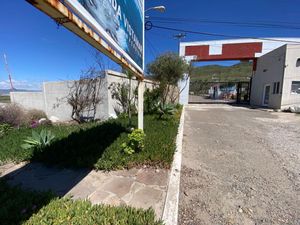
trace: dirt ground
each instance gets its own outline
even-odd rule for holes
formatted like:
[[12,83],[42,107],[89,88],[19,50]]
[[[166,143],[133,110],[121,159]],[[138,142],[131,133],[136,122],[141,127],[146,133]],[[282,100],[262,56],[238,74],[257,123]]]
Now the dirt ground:
[[184,142],[180,192],[179,219],[179,225],[196,225],[239,224],[244,225],[257,224],[261,225],[280,224],[300,224],[300,116],[295,114],[273,112],[223,105],[195,105],[187,107],[185,115]]

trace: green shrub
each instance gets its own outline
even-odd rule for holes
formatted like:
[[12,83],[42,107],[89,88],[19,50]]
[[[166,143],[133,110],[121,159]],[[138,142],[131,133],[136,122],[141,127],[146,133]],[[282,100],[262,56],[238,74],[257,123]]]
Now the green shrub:
[[50,145],[53,141],[55,138],[51,131],[43,129],[40,133],[37,133],[37,132],[33,130],[32,132],[32,136],[30,137],[26,137],[28,138],[24,140],[25,143],[21,145],[22,148],[26,150],[27,149],[38,149],[40,150],[45,147]]
[[146,89],[146,91],[144,93],[144,112],[150,114],[156,113],[157,105],[159,104],[160,94],[161,96],[160,90],[161,89],[155,88],[151,90],[150,89]]
[[136,87],[133,91],[130,84],[124,83],[121,84],[119,83],[114,82],[110,84],[109,88],[111,93],[111,97],[115,100],[116,100],[117,104],[114,108],[117,115],[124,113],[129,114],[130,110],[132,114],[136,113],[137,89]]
[[142,151],[144,149],[144,145],[145,135],[144,131],[140,129],[134,129],[128,136],[128,143],[124,142],[122,145],[123,150],[125,153],[130,155],[136,152]]
[[5,124],[0,124],[0,138],[7,134],[11,129],[12,131],[12,127],[8,124],[4,123]]
[[120,207],[116,207],[100,205],[93,205],[88,201],[76,200],[72,200],[68,198],[64,198],[51,201],[48,205],[44,207],[36,214],[31,217],[24,225],[34,225],[63,224],[92,225],[98,224],[101,225],[160,225],[164,224],[160,221],[156,221],[154,211],[151,209],[148,210],[136,209],[129,207],[124,206]]

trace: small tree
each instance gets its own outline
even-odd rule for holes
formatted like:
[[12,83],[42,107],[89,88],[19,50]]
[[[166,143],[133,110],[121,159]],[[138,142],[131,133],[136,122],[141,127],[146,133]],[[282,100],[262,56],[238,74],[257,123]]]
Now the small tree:
[[129,84],[124,82],[120,83],[115,82],[111,83],[109,89],[110,89],[112,98],[116,100],[117,104],[115,107],[116,114],[125,113],[128,115],[128,116],[130,120],[132,112],[133,110],[134,112],[137,99],[137,89],[136,87],[133,91],[131,86],[131,82],[129,80]]
[[73,120],[77,121],[79,123],[85,122],[89,120],[94,120],[96,115],[98,105],[100,104],[103,98],[100,94],[100,91],[104,83],[104,73],[101,71],[97,71],[95,67],[91,67],[87,70],[82,72],[80,80],[76,81],[70,86],[70,90],[67,99],[68,104],[72,107],[72,112],[71,116]]
[[183,58],[179,56],[175,53],[166,53],[156,58],[152,63],[148,64],[147,68],[149,73],[155,80],[159,81],[159,85],[158,89],[160,94],[160,99],[162,104],[165,105],[167,101],[168,96],[170,96],[170,101],[175,102],[178,96],[174,97],[174,86],[177,86],[178,82],[183,78],[184,74],[189,72],[190,69],[189,66]]

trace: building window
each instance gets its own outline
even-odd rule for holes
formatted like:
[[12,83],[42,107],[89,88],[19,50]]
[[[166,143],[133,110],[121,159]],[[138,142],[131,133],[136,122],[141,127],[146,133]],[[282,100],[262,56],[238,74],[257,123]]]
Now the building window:
[[280,82],[274,82],[273,85],[273,94],[279,94],[280,90]]
[[277,82],[277,86],[276,93],[279,94],[280,92],[280,82]]
[[298,58],[296,63],[296,67],[300,67],[300,58]]
[[292,81],[291,92],[293,94],[300,94],[300,81]]

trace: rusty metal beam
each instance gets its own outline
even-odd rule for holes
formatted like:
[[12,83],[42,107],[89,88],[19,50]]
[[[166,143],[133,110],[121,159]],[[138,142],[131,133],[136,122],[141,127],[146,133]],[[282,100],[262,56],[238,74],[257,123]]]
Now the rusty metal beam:
[[40,10],[45,13],[52,18],[57,22],[63,21],[62,25],[72,32],[74,33],[94,47],[105,54],[111,59],[117,63],[128,69],[132,71],[139,80],[145,79],[143,73],[136,68],[131,64],[120,54],[107,44],[107,42],[103,39],[96,33],[83,21],[58,0],[25,0],[32,5]]

